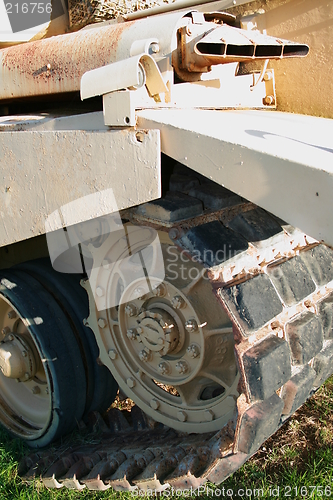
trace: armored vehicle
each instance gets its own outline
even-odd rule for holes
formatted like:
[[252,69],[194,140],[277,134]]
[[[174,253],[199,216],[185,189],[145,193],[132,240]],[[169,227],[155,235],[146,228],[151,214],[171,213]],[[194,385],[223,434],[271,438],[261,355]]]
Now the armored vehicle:
[[[26,478],[40,474],[48,487],[131,490],[201,487],[207,480],[219,484],[246,461],[333,372],[333,306],[332,143],[332,81],[330,74],[333,2],[296,2],[289,0],[199,2],[195,0],[143,3],[69,1],[56,16],[53,1],[48,21],[32,33],[28,30],[2,38],[0,54],[0,165],[2,178],[0,200],[0,423],[13,434],[38,449],[20,467]],[[104,431],[101,440],[76,447],[59,455],[44,448],[88,420]],[[116,397],[131,399],[131,412],[112,405]]]

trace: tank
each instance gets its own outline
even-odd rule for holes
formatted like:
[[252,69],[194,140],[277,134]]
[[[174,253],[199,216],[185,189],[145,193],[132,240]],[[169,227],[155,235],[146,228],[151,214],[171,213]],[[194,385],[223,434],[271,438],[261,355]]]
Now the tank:
[[[0,218],[0,423],[12,434],[39,450],[22,460],[18,473],[28,481],[38,476],[50,488],[158,492],[171,488],[200,488],[208,481],[218,484],[239,468],[333,373],[333,231],[331,219],[332,149],[332,82],[327,74],[331,51],[333,3],[309,7],[286,0],[195,2],[116,4],[74,0],[57,12],[54,1],[48,19],[33,33],[14,34],[2,41],[0,53],[0,151],[2,182]],[[56,444],[79,424],[99,430],[90,444],[77,444],[64,450]],[[125,397],[129,403],[125,410],[119,410]]]

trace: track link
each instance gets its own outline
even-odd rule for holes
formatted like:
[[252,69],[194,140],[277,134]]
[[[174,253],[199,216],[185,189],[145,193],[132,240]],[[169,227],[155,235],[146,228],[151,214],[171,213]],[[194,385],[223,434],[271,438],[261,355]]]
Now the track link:
[[162,491],[167,488],[197,488],[208,481],[218,484],[239,468],[314,392],[333,373],[333,251],[303,233],[232,193],[179,165],[170,180],[171,192],[164,198],[142,206],[129,214],[133,223],[151,226],[167,232],[176,245],[189,255],[198,257],[206,267],[213,291],[232,321],[235,345],[235,355],[240,375],[237,404],[234,417],[220,432],[197,435],[181,433],[154,422],[136,407],[132,409],[132,428],[119,410],[109,410],[104,420],[97,414],[92,415],[94,424],[102,433],[96,443],[32,455],[24,459],[20,467],[20,474],[28,481],[40,475],[46,487],[57,488],[104,490],[111,487],[119,491],[146,490]]

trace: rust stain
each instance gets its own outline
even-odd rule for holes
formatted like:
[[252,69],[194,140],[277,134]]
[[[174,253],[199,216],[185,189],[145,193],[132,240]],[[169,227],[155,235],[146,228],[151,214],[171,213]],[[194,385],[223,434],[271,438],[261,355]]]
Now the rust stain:
[[87,71],[115,62],[117,58],[118,47],[123,35],[136,21],[122,23],[90,29],[74,33],[54,37],[7,48],[0,51],[0,74],[3,84],[0,93],[0,98],[40,95],[76,91],[80,90],[80,81],[83,74]]

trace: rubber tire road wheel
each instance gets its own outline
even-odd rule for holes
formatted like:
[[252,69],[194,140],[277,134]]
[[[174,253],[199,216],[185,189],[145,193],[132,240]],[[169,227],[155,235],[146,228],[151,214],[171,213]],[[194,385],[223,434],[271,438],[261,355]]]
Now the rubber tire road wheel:
[[[24,438],[30,447],[43,447],[71,431],[82,417],[84,412],[85,404],[86,386],[85,373],[78,345],[66,316],[50,293],[36,280],[24,272],[10,270],[0,272],[1,283],[0,294],[7,299],[18,313],[20,317],[29,321],[28,331],[37,349],[44,368],[51,394],[51,406],[49,418],[42,429],[33,434],[15,431],[3,422],[6,428],[17,437]],[[20,422],[20,415],[15,415]]]
[[98,364],[99,350],[93,333],[89,327],[84,326],[83,320],[89,316],[89,307],[88,296],[85,290],[81,287],[80,282],[83,276],[78,274],[71,274],[59,273],[52,268],[49,258],[38,259],[20,264],[17,268],[27,272],[40,282],[56,300],[66,315],[72,326],[73,331],[79,346],[85,369],[87,385],[86,404],[84,413],[87,414],[92,411],[97,411],[102,413],[110,407],[116,397],[118,385],[110,372],[106,366]]

